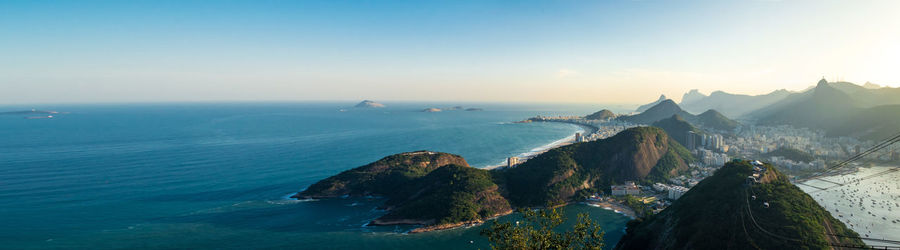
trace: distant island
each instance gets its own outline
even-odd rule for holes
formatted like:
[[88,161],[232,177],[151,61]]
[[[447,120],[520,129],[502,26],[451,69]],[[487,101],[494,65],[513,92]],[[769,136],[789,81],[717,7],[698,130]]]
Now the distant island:
[[483,109],[481,108],[469,108],[465,109],[465,111],[483,111]]
[[353,107],[360,108],[382,108],[386,107],[385,105],[374,101],[368,100],[364,100]]
[[421,110],[421,112],[442,112],[442,109],[436,108],[428,108]]

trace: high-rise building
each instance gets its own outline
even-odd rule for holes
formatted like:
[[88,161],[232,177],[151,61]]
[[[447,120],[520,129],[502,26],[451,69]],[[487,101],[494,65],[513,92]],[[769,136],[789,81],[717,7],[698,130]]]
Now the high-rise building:
[[518,164],[518,157],[514,157],[516,156],[512,157],[509,157],[507,160],[508,166],[506,167],[512,167]]
[[578,142],[583,142],[584,140],[584,139],[581,133],[575,133],[575,141]]
[[688,145],[683,145],[688,148],[686,149],[692,150],[696,148],[698,144],[698,137],[696,133],[692,131],[688,131],[686,135],[686,144]]

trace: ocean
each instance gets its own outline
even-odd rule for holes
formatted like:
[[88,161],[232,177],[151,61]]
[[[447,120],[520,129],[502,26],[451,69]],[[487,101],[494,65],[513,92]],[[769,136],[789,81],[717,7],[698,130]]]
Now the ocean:
[[[401,248],[458,249],[489,248],[485,237],[478,236],[482,226],[418,234],[405,234],[411,227],[367,227],[363,225],[383,213],[375,209],[382,201],[350,198],[313,201],[298,201],[286,198],[316,181],[395,153],[419,150],[439,151],[462,155],[471,166],[480,168],[501,164],[505,158],[539,150],[572,136],[581,127],[559,123],[511,123],[537,115],[585,115],[610,106],[565,104],[526,104],[464,103],[458,105],[485,109],[480,111],[417,112],[427,107],[451,107],[459,104],[425,103],[389,103],[382,109],[351,108],[354,103],[330,102],[302,103],[195,103],[10,106],[0,107],[1,112],[33,109],[63,111],[51,119],[24,119],[22,115],[1,115],[0,123],[0,248],[15,249],[79,248],[100,249],[131,248],[294,248],[311,249],[344,248],[386,249]],[[611,248],[622,235],[628,218],[609,210],[574,204],[565,209],[572,219],[576,213],[586,212],[606,230],[606,244]],[[516,214],[499,220],[516,220]],[[614,111],[624,112],[628,110],[612,106]]]
[[[797,186],[809,194],[833,216],[838,219],[861,236],[867,238],[897,240],[900,235],[900,171],[896,171],[900,166],[891,166],[878,165],[874,166],[861,167],[855,172],[825,177],[804,182],[804,185]],[[900,247],[900,245],[877,241],[864,240],[868,245]],[[821,190],[810,186],[827,189]],[[834,183],[841,183],[845,185],[838,185]]]

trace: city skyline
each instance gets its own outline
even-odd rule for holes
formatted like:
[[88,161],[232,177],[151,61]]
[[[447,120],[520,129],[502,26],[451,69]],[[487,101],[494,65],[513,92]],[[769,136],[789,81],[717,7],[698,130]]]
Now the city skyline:
[[738,1],[726,3],[707,1],[622,1],[591,3],[571,2],[262,2],[54,2],[0,2],[0,85],[1,104],[131,102],[376,100],[380,101],[563,102],[640,104],[655,100],[661,93],[677,101],[690,89],[757,95],[780,89],[798,91],[814,85],[820,78],[899,87],[900,78],[892,67],[900,64],[900,32],[900,19],[893,14],[900,6],[897,1]]

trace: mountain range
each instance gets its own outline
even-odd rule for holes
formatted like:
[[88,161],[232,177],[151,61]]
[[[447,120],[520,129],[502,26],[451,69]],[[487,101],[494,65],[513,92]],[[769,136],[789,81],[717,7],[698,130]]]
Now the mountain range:
[[[734,94],[716,91],[707,96],[694,89],[684,94],[680,106],[662,99],[640,107],[648,107],[639,114],[619,117],[619,120],[642,124],[650,124],[677,114],[687,121],[699,126],[726,131],[732,130],[740,124],[728,118],[737,118],[749,124],[766,125],[788,125],[799,127],[824,130],[827,136],[851,136],[864,139],[881,139],[897,132],[900,123],[900,88],[891,88],[869,83],[862,86],[847,82],[830,82],[822,78],[816,85],[800,92],[792,92],[785,90],[777,90],[768,94],[755,96]],[[705,112],[695,117],[689,113],[704,111]]]
[[708,110],[699,115],[694,115],[684,110],[672,100],[668,99],[662,101],[643,112],[633,115],[620,116],[616,118],[618,120],[633,123],[650,125],[662,120],[675,116],[679,117],[685,121],[702,126],[705,128],[721,131],[731,131],[739,125],[736,121],[732,120],[715,110]]
[[758,124],[765,125],[787,125],[824,130],[827,136],[851,136],[866,139],[881,139],[896,133],[900,124],[900,103],[900,88],[889,88],[869,89],[856,85],[844,82],[831,83],[822,78],[815,87],[804,92],[793,94],[776,103],[748,114],[746,118],[753,120]]
[[713,92],[708,96],[702,94],[695,90],[690,91],[684,95],[680,104],[687,111],[696,113],[711,109],[718,111],[729,117],[738,118],[752,111],[765,107],[781,100],[790,95],[790,92],[782,89],[774,91],[768,94],[755,96],[736,94],[732,94],[720,91]]

